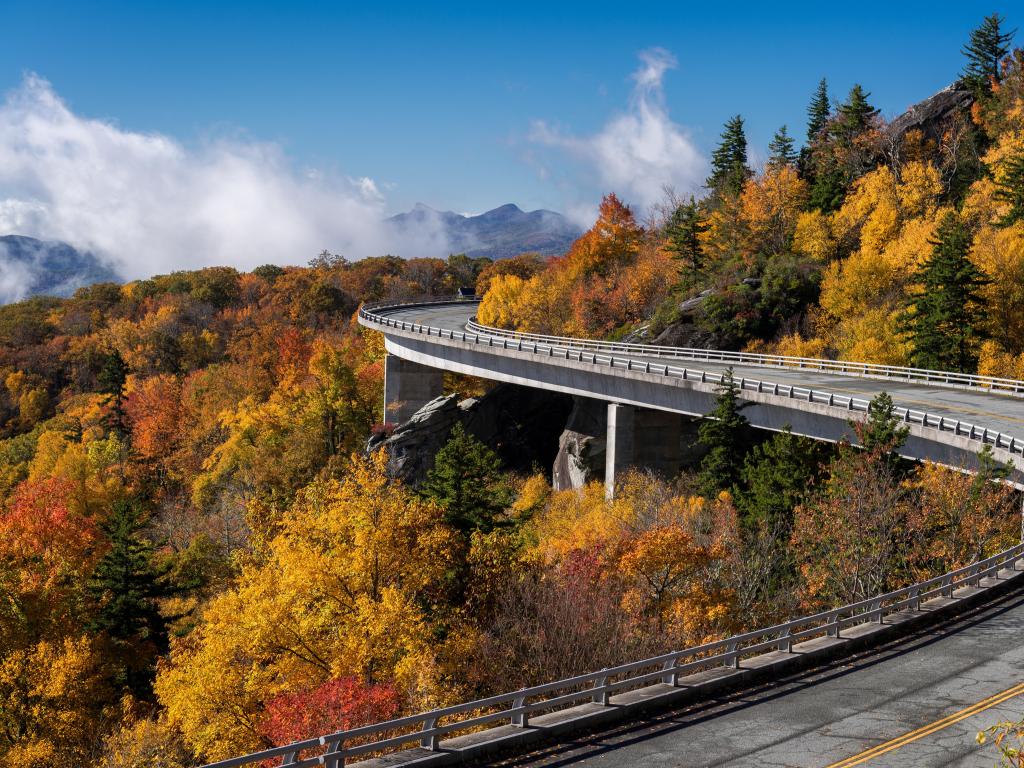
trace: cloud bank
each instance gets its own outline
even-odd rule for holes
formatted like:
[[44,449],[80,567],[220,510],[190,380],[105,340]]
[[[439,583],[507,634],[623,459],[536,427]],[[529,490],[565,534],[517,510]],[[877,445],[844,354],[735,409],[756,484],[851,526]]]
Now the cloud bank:
[[[355,258],[388,252],[415,255],[447,254],[447,244],[439,227],[404,234],[391,232],[384,223],[384,197],[372,179],[296,170],[277,145],[243,140],[212,141],[194,149],[161,134],[126,131],[110,122],[82,117],[71,111],[46,80],[32,74],[0,104],[0,231],[62,241],[97,254],[128,279],[215,264],[248,269],[264,263],[304,263],[325,248]],[[17,276],[4,273],[4,283]]]
[[[529,136],[533,143],[567,155],[605,192],[614,192],[648,212],[663,199],[665,187],[670,187],[679,192],[698,192],[703,186],[709,164],[698,150],[684,127],[672,121],[664,100],[663,81],[666,73],[677,66],[676,57],[662,48],[652,48],[639,53],[641,65],[633,74],[634,86],[628,109],[610,119],[598,133],[588,136],[571,135],[544,121],[535,121]],[[587,204],[586,211],[579,210],[578,214],[592,224],[595,207]],[[547,169],[541,168],[542,175],[547,175]]]

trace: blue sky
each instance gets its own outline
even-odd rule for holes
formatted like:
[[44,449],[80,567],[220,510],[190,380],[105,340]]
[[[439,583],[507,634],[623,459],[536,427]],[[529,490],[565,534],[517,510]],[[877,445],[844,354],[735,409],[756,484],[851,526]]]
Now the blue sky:
[[[659,48],[678,63],[663,73],[662,90],[648,94],[660,117],[700,155],[710,154],[724,120],[737,112],[745,116],[753,154],[762,153],[775,128],[785,122],[802,137],[807,100],[819,77],[826,76],[836,97],[860,81],[872,94],[872,101],[890,116],[951,82],[963,63],[959,51],[970,29],[994,8],[966,3],[593,3],[393,3],[386,5],[292,2],[75,2],[2,0],[4,43],[0,48],[0,89],[9,95],[24,86],[26,72],[41,76],[73,115],[111,123],[123,132],[165,136],[187,149],[222,141],[275,145],[295,172],[373,180],[385,213],[404,210],[418,200],[440,209],[479,212],[511,200],[526,208],[587,209],[614,180],[591,151],[611,123],[637,109],[636,73],[641,52]],[[1004,7],[1010,26],[1020,23],[1014,8]],[[643,197],[626,183],[619,193]]]

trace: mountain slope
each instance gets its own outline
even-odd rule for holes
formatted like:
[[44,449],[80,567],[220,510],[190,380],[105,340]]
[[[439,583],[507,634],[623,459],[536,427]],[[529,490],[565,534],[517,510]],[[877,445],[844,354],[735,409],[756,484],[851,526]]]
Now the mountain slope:
[[101,262],[92,253],[80,251],[65,243],[54,241],[43,241],[30,237],[15,235],[0,236],[0,304],[5,304],[33,295],[70,296],[78,287],[98,282],[120,280],[115,272]]
[[488,256],[496,259],[509,257],[529,251],[546,255],[561,255],[581,233],[580,229],[559,213],[547,210],[523,211],[515,204],[507,204],[475,216],[465,216],[449,211],[438,211],[418,203],[412,210],[387,219],[387,223],[401,234],[413,234],[419,228],[441,228],[447,239],[450,252],[477,256]]

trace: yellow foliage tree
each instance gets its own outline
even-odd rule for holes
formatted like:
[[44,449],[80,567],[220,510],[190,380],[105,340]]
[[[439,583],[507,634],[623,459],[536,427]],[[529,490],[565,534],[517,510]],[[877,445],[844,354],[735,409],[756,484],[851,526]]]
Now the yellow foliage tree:
[[171,660],[159,671],[156,688],[172,726],[180,729],[190,747],[208,759],[218,759],[263,745],[258,728],[264,702],[274,695],[308,688],[334,677],[354,674],[369,682],[394,682],[417,704],[435,695],[432,664],[433,640],[422,606],[431,600],[432,589],[444,579],[459,538],[442,523],[442,512],[386,477],[386,458],[382,452],[368,458],[352,457],[344,480],[317,481],[301,492],[282,521],[280,532],[268,545],[265,559],[244,568],[237,586],[214,599],[204,613],[200,628],[173,646]]

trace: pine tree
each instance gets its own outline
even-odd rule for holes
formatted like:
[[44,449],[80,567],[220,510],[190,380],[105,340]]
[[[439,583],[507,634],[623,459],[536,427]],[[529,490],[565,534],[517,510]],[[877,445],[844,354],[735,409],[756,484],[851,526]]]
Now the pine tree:
[[1007,159],[996,180],[997,187],[993,197],[1000,202],[1008,203],[1010,207],[1008,211],[999,221],[1000,226],[1006,227],[1024,219],[1024,151],[1014,155]]
[[783,431],[776,434],[769,440],[757,446],[746,457],[740,475],[740,481],[734,494],[741,519],[747,528],[762,524],[777,535],[788,538],[792,525],[793,511],[808,489],[813,479],[818,475],[824,451],[819,442],[793,435],[788,427]]
[[778,168],[796,163],[797,155],[793,138],[788,135],[787,126],[783,125],[776,132],[768,146],[769,154],[769,158],[767,164],[769,168]]
[[436,455],[434,464],[420,490],[423,495],[435,501],[444,509],[446,521],[465,535],[475,530],[488,532],[499,524],[499,517],[512,500],[510,490],[503,481],[500,459],[494,451],[466,432],[461,423],[457,423],[451,432],[448,442]]
[[980,26],[971,32],[969,40],[962,52],[968,61],[963,71],[961,82],[976,92],[989,92],[993,84],[1001,81],[1000,64],[1009,52],[1012,39],[1015,31],[1003,32],[1002,27],[1005,20],[997,13],[986,17]]
[[883,391],[869,402],[867,420],[862,424],[856,425],[858,437],[864,449],[870,452],[878,450],[892,455],[904,442],[910,430],[895,416],[895,405],[890,395]]
[[712,173],[706,182],[707,187],[721,194],[736,196],[741,192],[744,184],[751,172],[747,164],[747,140],[745,134],[743,117],[737,115],[725,123],[719,146],[714,150],[711,161]]
[[709,498],[735,485],[739,478],[746,447],[749,422],[740,412],[750,404],[739,402],[739,388],[734,379],[732,369],[728,368],[717,391],[715,407],[700,424],[697,441],[708,450],[701,462],[698,477],[698,483],[702,493]]
[[88,588],[98,606],[90,627],[93,631],[105,633],[119,650],[122,663],[118,682],[127,686],[138,695],[146,695],[152,682],[154,660],[167,649],[166,622],[159,609],[158,600],[173,593],[165,580],[170,569],[155,567],[153,544],[142,535],[147,520],[138,502],[122,500],[114,503],[102,528],[109,542],[109,549],[97,564],[88,582]]
[[869,93],[865,92],[860,84],[855,84],[851,89],[846,101],[839,106],[834,130],[838,139],[849,141],[869,127],[879,111],[868,102]]
[[105,402],[111,405],[111,427],[120,434],[125,433],[124,424],[125,417],[123,408],[124,400],[124,390],[127,379],[128,371],[127,365],[118,351],[115,350],[105,356],[101,367],[96,377],[98,391],[105,396]]
[[812,144],[817,140],[828,121],[831,110],[826,78],[822,78],[817,87],[807,110],[808,119],[807,130],[807,138],[808,144]]
[[705,262],[701,235],[707,231],[708,227],[695,200],[692,196],[688,203],[679,204],[672,214],[665,228],[665,248],[678,263],[680,282],[685,287],[689,287],[697,283],[704,272]]
[[936,240],[931,241],[932,253],[913,275],[913,282],[921,286],[919,291],[912,296],[902,320],[903,328],[913,345],[912,362],[917,367],[960,372],[973,372],[977,366],[979,344],[982,338],[983,310],[979,289],[989,281],[968,257],[972,242],[971,233],[957,214],[950,212],[939,223]]

